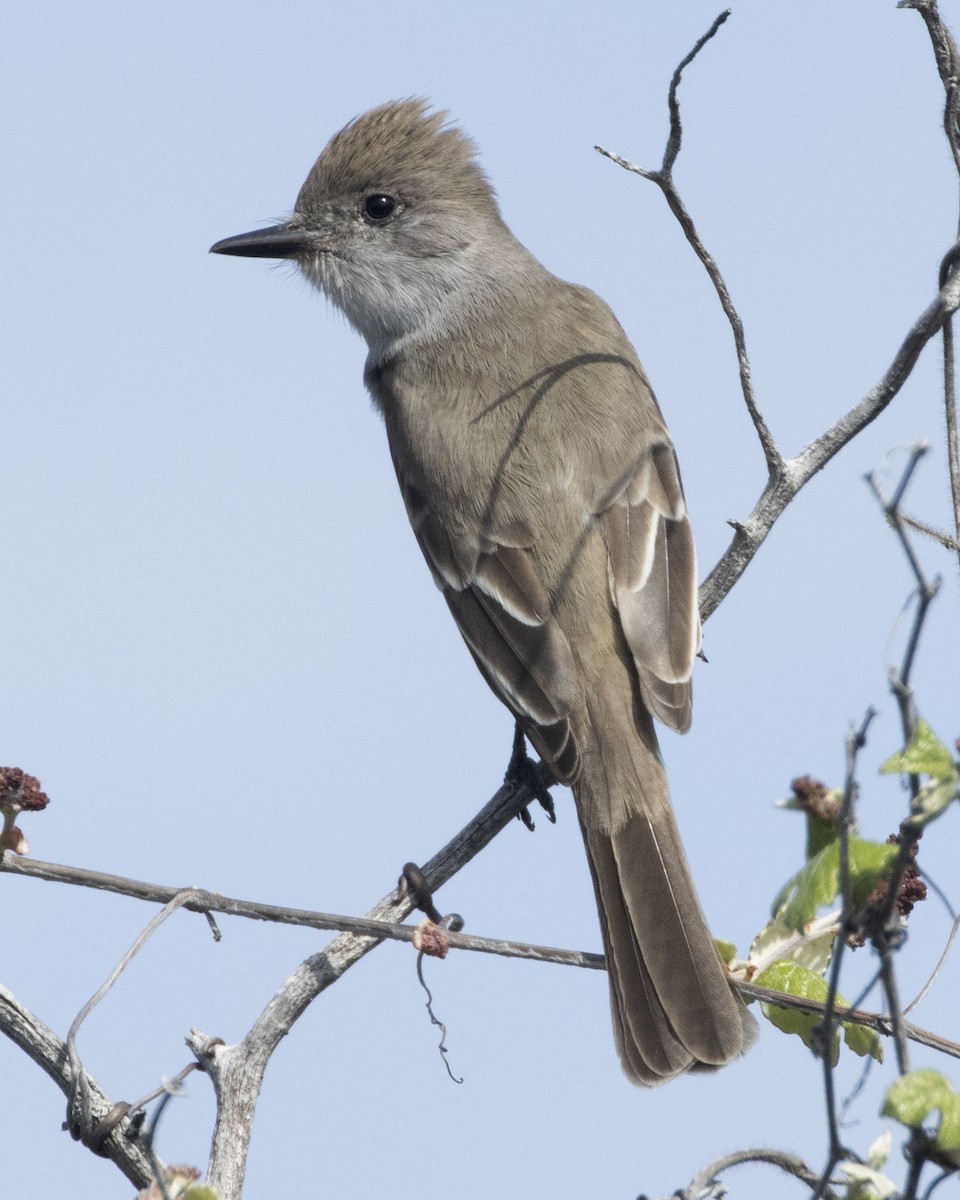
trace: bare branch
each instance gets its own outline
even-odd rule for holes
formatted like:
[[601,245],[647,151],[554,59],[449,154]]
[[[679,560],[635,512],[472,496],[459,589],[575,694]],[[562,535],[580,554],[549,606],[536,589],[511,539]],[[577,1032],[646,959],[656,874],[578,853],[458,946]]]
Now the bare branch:
[[939,543],[944,549],[951,550],[960,554],[960,541],[927,523],[901,512],[901,520],[904,525]]
[[[823,1016],[826,1011],[826,1002],[782,993],[772,989],[745,982],[737,982],[736,987],[743,996],[799,1011]],[[885,1037],[891,1037],[893,1033],[890,1015],[855,1008],[834,1005],[834,1017],[837,1021],[854,1023],[871,1029]],[[902,1022],[905,1033],[910,1040],[960,1060],[960,1043],[933,1033],[909,1022]]]
[[[214,1083],[218,1101],[216,1121],[207,1180],[225,1200],[240,1200],[255,1109],[265,1069],[276,1047],[313,1000],[379,943],[383,938],[342,932],[317,954],[304,961],[279,988],[241,1043],[232,1047],[219,1047],[200,1059]],[[476,818],[421,869],[428,885],[435,892],[480,851],[511,821],[521,808],[537,799],[527,786],[506,782]],[[394,889],[367,914],[372,919],[397,925],[412,911],[413,900]],[[202,1054],[201,1035],[195,1031],[189,1044]]]
[[787,460],[783,476],[769,480],[749,519],[735,523],[735,533],[731,545],[712,570],[700,590],[701,619],[706,620],[720,604],[742,574],[779,517],[801,488],[869,424],[878,417],[897,395],[911,372],[923,348],[960,306],[960,277],[954,275],[913,324],[884,375],[862,400],[793,459]]
[[[69,1099],[73,1078],[67,1066],[67,1050],[65,1042],[24,1006],[5,988],[0,985],[0,1029],[39,1065]],[[139,1189],[146,1187],[153,1178],[148,1158],[137,1144],[124,1136],[132,1109],[125,1105],[116,1105],[92,1076],[84,1072],[91,1114],[98,1127],[110,1130],[93,1148],[99,1154],[112,1160],[131,1183]]]
[[[918,464],[929,448],[928,444],[921,442],[912,447],[911,452],[893,496],[888,502],[884,496],[872,471],[864,476],[882,508],[889,524],[895,532],[915,578],[917,602],[913,623],[900,666],[889,669],[890,687],[899,705],[904,744],[908,743],[913,736],[917,717],[914,696],[910,681],[913,666],[927,612],[940,587],[940,579],[928,580],[907,534],[900,506]],[[910,779],[911,794],[915,799],[921,783],[915,774]]]
[[[943,326],[943,355],[944,403],[949,475],[956,537],[954,546],[960,558],[960,447],[958,443],[958,430],[955,373],[955,355],[952,319],[948,319]],[[958,266],[956,255],[948,254],[941,267],[941,289],[951,274],[956,273]],[[953,96],[954,104],[960,99],[960,91],[954,89]]]
[[[942,278],[938,295],[912,326],[887,371],[874,388],[856,405],[793,459],[785,460],[763,418],[754,391],[743,325],[717,263],[704,245],[672,179],[672,170],[680,149],[682,132],[677,94],[681,73],[727,18],[723,12],[680,65],[672,78],[669,100],[671,123],[662,168],[649,171],[600,146],[594,148],[619,165],[659,186],[693,250],[708,273],[733,332],[744,399],[760,440],[768,470],[768,481],[748,520],[732,522],[735,532],[732,543],[705,580],[700,590],[701,620],[706,621],[731,590],[788,504],[805,484],[887,407],[903,386],[926,343],[945,326],[960,304],[960,279],[950,270]],[[958,535],[960,541],[960,470],[958,466],[955,495]],[[937,10],[931,0],[904,0],[903,6]],[[955,262],[960,254],[960,241],[947,254],[945,262]]]
[[[760,1163],[774,1166],[811,1186],[817,1183],[819,1175],[797,1156],[776,1150],[758,1148],[737,1151],[724,1156],[703,1168],[684,1190],[675,1194],[683,1200],[698,1200],[706,1194],[718,1175],[730,1168],[748,1163]],[[837,1195],[828,1187],[824,1187],[821,1193],[825,1200],[838,1200]],[[718,1197],[727,1193],[723,1191],[717,1193]]]
[[873,708],[869,708],[858,730],[850,734],[847,740],[847,764],[843,800],[837,820],[839,847],[839,889],[842,902],[841,935],[835,940],[823,1020],[815,1044],[822,1062],[829,1137],[828,1157],[813,1193],[813,1200],[826,1196],[828,1182],[838,1162],[851,1156],[840,1140],[840,1128],[837,1114],[834,1084],[832,1046],[837,1017],[836,1011],[841,965],[846,947],[846,935],[853,927],[853,901],[850,881],[849,858],[849,840],[851,829],[855,827],[856,762],[859,752],[865,744],[867,731],[877,713]]
[[67,1126],[73,1137],[87,1144],[95,1132],[88,1086],[88,1078],[76,1049],[76,1040],[81,1024],[112,987],[127,966],[160,925],[177,909],[185,904],[194,895],[190,889],[178,893],[146,926],[101,986],[83,1006],[72,1023],[67,1035],[66,1048],[72,1082],[67,1108]]
[[784,466],[782,456],[760,412],[753,385],[751,367],[746,347],[743,323],[734,305],[725,281],[713,257],[705,246],[681,198],[672,178],[672,171],[681,147],[682,127],[677,94],[682,73],[730,15],[730,9],[720,14],[675,70],[669,89],[668,104],[670,116],[670,131],[660,171],[647,170],[600,146],[595,146],[596,150],[625,169],[654,183],[659,187],[691,246],[710,278],[732,330],[738,359],[741,386],[745,402],[761,443],[771,479],[782,473]]
[[661,167],[661,173],[669,178],[680,150],[682,139],[682,128],[678,92],[683,72],[693,61],[731,15],[731,9],[726,9],[718,15],[705,34],[701,36],[690,51],[678,65],[671,80],[668,96],[668,106],[670,118],[670,132]]
[[[363,932],[342,932],[321,952],[302,963],[282,985],[240,1045],[228,1047],[195,1031],[188,1042],[201,1066],[210,1074],[218,1097],[217,1118],[210,1158],[209,1181],[225,1200],[240,1200],[247,1152],[258,1095],[266,1066],[275,1048],[312,1000],[387,936],[394,936],[393,928],[366,925]],[[206,913],[212,911],[325,928],[361,929],[362,921],[231,900],[212,893],[163,887],[57,865],[34,863],[9,853],[0,854],[0,871],[95,887],[148,900],[172,900],[180,896],[182,907]],[[474,819],[422,868],[429,889],[436,891],[474,857],[526,807],[538,800],[534,790],[523,783],[506,782]],[[395,928],[414,908],[413,900],[394,891],[373,907],[368,918]],[[599,966],[590,956],[560,951],[563,960],[586,966]],[[527,958],[537,948],[521,947],[515,952]],[[152,1178],[147,1166],[144,1177],[135,1181],[141,1187]],[[8,1031],[3,1023],[6,1008],[0,1004],[0,1027]],[[95,1111],[95,1092],[91,1088],[91,1109]],[[413,930],[398,936],[410,940]]]
[[940,16],[936,0],[901,0],[896,7],[918,11],[924,21],[932,44],[939,74],[947,95],[944,113],[944,127],[958,173],[960,173],[960,94],[960,58],[955,41]]
[[[925,23],[933,48],[939,74],[946,93],[943,124],[956,169],[960,174],[960,53],[950,31],[941,19],[936,0],[901,0],[897,7],[917,10]],[[949,471],[956,537],[955,547],[960,555],[960,453],[958,437],[955,384],[955,361],[952,323],[948,320],[943,329],[944,399]],[[949,277],[957,272],[959,256],[953,250],[943,260],[940,270],[941,291]]]
[[[340,931],[399,941],[414,942],[419,927],[389,921],[286,907],[234,898],[202,889],[179,890],[172,887],[52,863],[35,861],[8,853],[0,866],[0,870],[37,879],[93,888],[147,901],[178,901],[177,906],[204,915],[214,912],[250,919],[331,931]],[[602,954],[563,949],[516,941],[445,931],[444,936],[452,948],[600,970],[605,966]]]

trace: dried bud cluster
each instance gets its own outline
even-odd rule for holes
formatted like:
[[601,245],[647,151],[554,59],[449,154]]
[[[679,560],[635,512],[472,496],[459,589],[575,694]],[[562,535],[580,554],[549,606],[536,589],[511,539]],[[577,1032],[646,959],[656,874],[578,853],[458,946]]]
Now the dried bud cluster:
[[39,780],[18,768],[0,768],[0,811],[39,811],[46,807],[50,798],[41,790]]
[[39,780],[18,768],[0,768],[0,813],[3,819],[0,828],[0,853],[8,849],[19,854],[29,853],[29,845],[22,832],[14,823],[17,814],[26,811],[42,811],[49,802],[48,796],[41,790]]
[[[859,932],[849,935],[848,942],[852,948],[860,948],[869,939],[883,938],[884,934],[883,919],[888,900],[889,880],[881,880],[875,887],[859,920]],[[906,922],[914,906],[926,898],[927,886],[920,876],[915,860],[919,844],[914,842],[911,848],[913,859],[903,872],[894,905],[902,923]],[[887,840],[888,844],[901,844],[901,834],[891,834]]]
[[826,822],[835,823],[841,806],[836,793],[828,788],[826,784],[808,775],[804,775],[793,780],[790,785],[799,807],[804,811]]

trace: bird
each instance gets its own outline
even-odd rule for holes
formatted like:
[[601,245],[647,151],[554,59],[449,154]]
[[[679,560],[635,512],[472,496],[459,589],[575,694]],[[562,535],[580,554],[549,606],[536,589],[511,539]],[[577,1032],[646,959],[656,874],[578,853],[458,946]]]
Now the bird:
[[756,1023],[734,989],[707,927],[678,831],[654,723],[685,733],[691,723],[691,674],[701,644],[695,548],[674,445],[637,353],[609,307],[593,292],[552,275],[509,230],[471,138],[424,99],[388,102],[353,119],[332,137],[309,172],[288,220],[214,243],[214,254],[287,259],[346,316],[368,345],[364,382],[382,416],[403,501],[420,549],[477,666],[557,780],[572,788],[597,902],[609,982],[614,1036],[623,1071],[636,1084],[657,1085],[684,1072],[716,1070],[741,1056],[756,1038]]

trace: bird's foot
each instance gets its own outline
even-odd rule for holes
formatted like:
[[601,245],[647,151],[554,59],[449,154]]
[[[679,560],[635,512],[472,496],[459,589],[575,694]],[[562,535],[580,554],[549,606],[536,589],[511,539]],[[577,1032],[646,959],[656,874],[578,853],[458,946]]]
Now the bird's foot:
[[[527,753],[526,739],[522,728],[518,721],[515,730],[512,753],[504,779],[505,784],[522,785],[528,788],[545,812],[550,823],[556,823],[555,805],[544,776],[548,772],[545,764],[534,762]],[[533,831],[535,827],[528,805],[524,805],[517,815],[529,830]]]

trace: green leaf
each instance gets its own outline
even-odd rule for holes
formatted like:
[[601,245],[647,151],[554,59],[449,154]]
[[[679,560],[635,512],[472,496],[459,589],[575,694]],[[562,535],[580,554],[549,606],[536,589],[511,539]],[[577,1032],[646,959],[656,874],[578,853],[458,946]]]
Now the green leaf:
[[[758,985],[799,997],[826,1003],[829,988],[827,982],[822,976],[795,963],[781,960],[764,969],[752,981]],[[786,1033],[797,1034],[809,1048],[815,1030],[823,1023],[822,1015],[817,1013],[805,1013],[782,1007],[771,1002],[761,1002],[763,1014],[777,1027]],[[835,1029],[831,1049],[831,1064],[836,1065],[839,1055],[839,1035],[842,1027],[847,1046],[860,1056],[869,1055],[882,1062],[882,1045],[876,1032],[854,1023],[840,1021]],[[848,1002],[838,993],[835,1000],[838,1007],[848,1007]]]
[[851,836],[849,840],[849,868],[853,901],[858,906],[865,905],[877,884],[891,868],[899,852],[899,848],[896,844],[874,842]]
[[913,1071],[899,1078],[888,1088],[881,1112],[912,1129],[921,1129],[932,1113],[939,1112],[940,1116],[935,1142],[937,1148],[943,1152],[960,1151],[960,1096],[955,1092],[946,1076],[930,1068]]
[[867,1160],[870,1166],[875,1170],[879,1170],[889,1158],[892,1146],[892,1131],[888,1128],[877,1137],[868,1149]]
[[757,935],[750,947],[748,963],[755,966],[759,964],[766,965],[778,960],[785,960],[797,963],[821,975],[825,974],[831,960],[837,925],[833,922],[818,936],[809,938],[788,927],[779,913]]
[[736,945],[731,942],[719,939],[713,939],[717,951],[723,963],[729,966],[736,958]]
[[[802,932],[808,923],[813,920],[819,908],[832,902],[839,893],[839,843],[832,843],[816,855],[787,882],[775,898],[773,910],[788,928]],[[858,907],[865,904],[877,883],[892,864],[898,852],[898,846],[868,841],[851,835],[848,841],[848,862],[853,901]]]
[[840,1163],[840,1168],[851,1181],[851,1185],[848,1189],[848,1200],[886,1200],[897,1195],[896,1185],[889,1178],[866,1166],[851,1162]]
[[832,843],[811,858],[784,886],[775,898],[772,911],[779,914],[787,928],[802,932],[806,924],[815,917],[818,908],[830,903],[837,895],[839,880],[837,843]]
[[[871,1056],[879,1063],[883,1063],[883,1046],[881,1038],[874,1030],[854,1022],[844,1021],[842,1025],[844,1033],[844,1042],[854,1053],[861,1057]],[[838,995],[838,1003],[842,1002]]]
[[[822,1001],[826,1000],[828,986],[823,977],[793,963],[781,961],[772,964],[757,975],[753,982],[760,986],[766,987],[795,996]],[[799,1036],[806,1046],[810,1047],[814,1032],[822,1023],[821,1015],[802,1012],[763,1001],[761,1005],[762,1013],[772,1024],[783,1032]],[[835,1028],[830,1051],[830,1062],[835,1067],[839,1057],[839,1030]]]
[[958,776],[954,776],[940,779],[932,778],[922,785],[911,805],[911,813],[914,823],[922,827],[928,824],[939,816],[958,795]]
[[[828,821],[811,813],[806,814],[807,834],[806,853],[808,860],[813,857],[828,845],[836,841],[839,836],[839,830],[836,821]],[[831,794],[836,796],[836,792]]]
[[940,741],[923,718],[918,718],[916,729],[910,743],[902,750],[897,752],[884,762],[880,768],[880,773],[927,774],[936,779],[945,779],[950,776],[957,777],[957,768],[949,748]]

